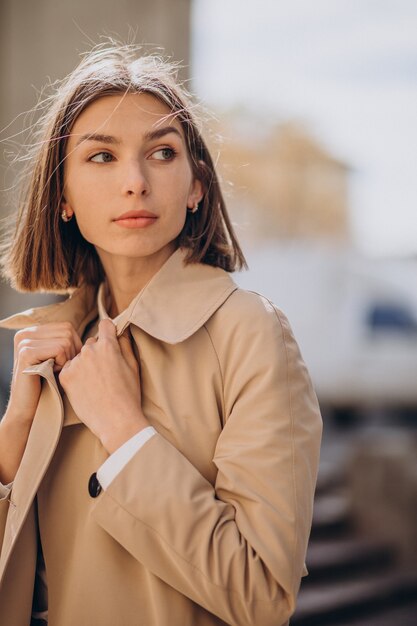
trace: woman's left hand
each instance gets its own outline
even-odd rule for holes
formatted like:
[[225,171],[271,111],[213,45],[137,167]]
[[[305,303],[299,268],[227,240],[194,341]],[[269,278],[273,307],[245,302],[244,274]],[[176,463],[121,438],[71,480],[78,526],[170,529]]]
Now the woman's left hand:
[[139,368],[128,336],[129,328],[117,339],[116,328],[111,320],[105,319],[99,322],[98,337],[87,339],[80,352],[72,359],[65,363],[59,375],[59,380],[77,416],[100,440],[110,454],[135,434],[150,424],[142,413]]

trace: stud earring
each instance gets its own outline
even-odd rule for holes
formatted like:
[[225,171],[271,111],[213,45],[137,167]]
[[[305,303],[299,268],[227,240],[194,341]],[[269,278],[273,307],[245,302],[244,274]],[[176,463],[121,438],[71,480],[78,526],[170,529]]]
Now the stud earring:
[[194,214],[195,213],[198,211],[199,206],[199,202],[197,200],[193,208],[189,210],[191,211],[190,212]]
[[61,217],[64,222],[68,222],[72,219],[73,215],[72,214],[69,218],[66,211],[66,209],[63,209],[61,213]]

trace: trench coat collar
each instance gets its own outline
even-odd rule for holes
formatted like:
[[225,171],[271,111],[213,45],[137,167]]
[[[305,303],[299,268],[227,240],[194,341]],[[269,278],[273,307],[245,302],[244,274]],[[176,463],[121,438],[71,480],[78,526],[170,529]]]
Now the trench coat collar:
[[[185,250],[178,248],[137,295],[126,309],[113,319],[119,336],[131,322],[156,339],[172,344],[180,343],[197,331],[238,287],[230,275],[224,270],[200,263],[184,264]],[[108,317],[105,305],[106,282],[98,286],[84,285],[74,290],[65,301],[48,305],[29,309],[0,320],[0,328],[20,329],[38,323],[65,321],[70,321],[81,335],[88,323],[97,317]]]

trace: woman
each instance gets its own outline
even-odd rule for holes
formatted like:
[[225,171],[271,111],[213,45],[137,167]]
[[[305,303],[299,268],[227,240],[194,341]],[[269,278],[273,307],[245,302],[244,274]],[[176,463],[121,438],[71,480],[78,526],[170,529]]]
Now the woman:
[[268,626],[286,624],[295,607],[310,530],[322,424],[314,390],[285,316],[264,297],[238,288],[229,273],[246,265],[226,211],[214,166],[195,119],[192,102],[175,79],[175,68],[154,55],[136,58],[130,48],[112,46],[92,51],[58,89],[40,124],[31,175],[14,230],[3,246],[3,272],[16,290],[70,293],[66,301],[18,313],[0,322],[2,327],[16,329],[14,365],[9,404],[0,426],[0,535],[3,541],[0,562],[0,623],[16,626],[48,622],[52,626],[86,625],[201,626],[218,624]]

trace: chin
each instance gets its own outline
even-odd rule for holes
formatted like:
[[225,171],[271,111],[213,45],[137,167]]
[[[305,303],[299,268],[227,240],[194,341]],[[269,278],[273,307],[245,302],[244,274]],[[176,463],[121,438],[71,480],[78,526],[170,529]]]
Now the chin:
[[176,243],[168,242],[161,243],[153,242],[133,242],[129,245],[125,241],[123,245],[117,245],[107,248],[101,247],[101,249],[106,255],[110,256],[132,258],[142,258],[154,255],[163,251],[164,250],[172,252],[178,247]]

